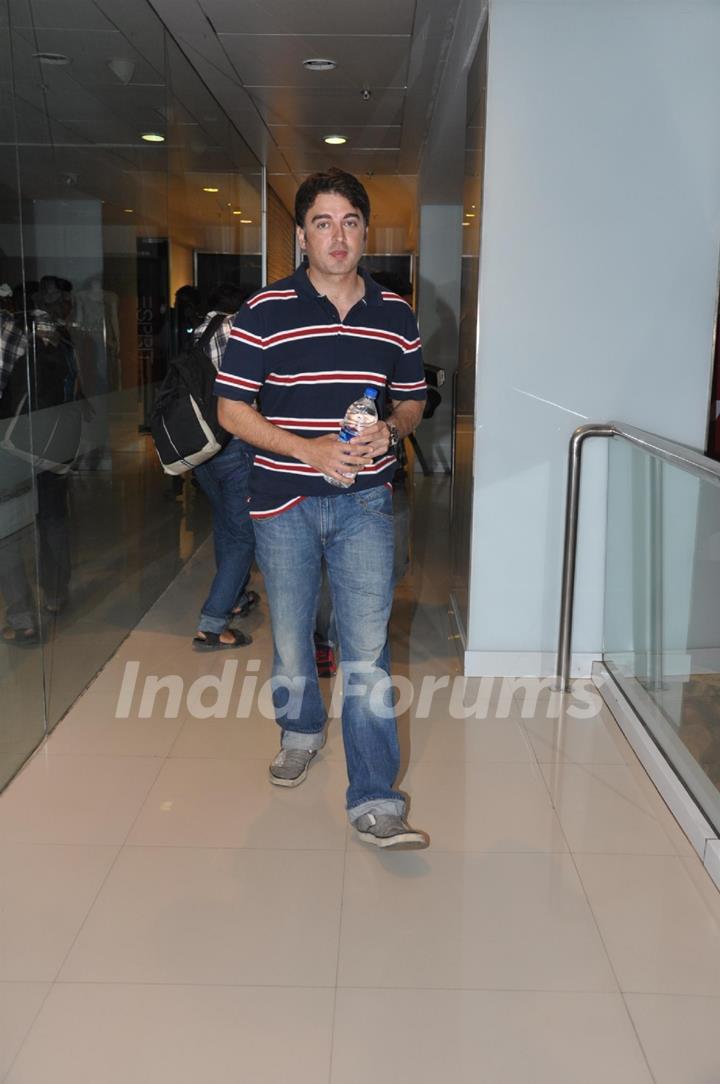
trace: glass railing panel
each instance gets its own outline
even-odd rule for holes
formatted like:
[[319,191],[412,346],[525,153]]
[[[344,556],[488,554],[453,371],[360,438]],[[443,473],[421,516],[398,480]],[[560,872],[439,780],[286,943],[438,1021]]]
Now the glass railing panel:
[[613,437],[609,447],[608,533],[604,632],[604,661],[622,690],[715,829],[720,827],[720,485]]

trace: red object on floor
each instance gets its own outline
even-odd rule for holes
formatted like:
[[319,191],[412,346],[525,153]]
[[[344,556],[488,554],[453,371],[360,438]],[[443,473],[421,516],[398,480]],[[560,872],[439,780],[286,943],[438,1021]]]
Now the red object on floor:
[[329,643],[320,641],[316,641],[315,648],[315,656],[317,669],[319,677],[331,677],[335,675],[337,671],[337,665],[333,646]]

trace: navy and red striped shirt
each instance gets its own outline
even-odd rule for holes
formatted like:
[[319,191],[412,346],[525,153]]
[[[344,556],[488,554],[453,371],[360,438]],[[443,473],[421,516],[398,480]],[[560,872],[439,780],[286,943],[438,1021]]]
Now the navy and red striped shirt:
[[[347,407],[370,386],[377,388],[378,414],[385,416],[389,400],[426,399],[426,388],[420,339],[413,311],[399,295],[381,289],[367,273],[359,269],[365,283],[365,295],[341,321],[334,305],[315,290],[302,264],[292,276],[275,283],[252,296],[237,314],[216,380],[215,395],[251,404],[258,396],[261,413],[272,424],[307,438],[339,431]],[[279,513],[307,496],[336,496],[344,491],[327,483],[316,469],[295,458],[257,451],[250,480],[251,516],[259,518]],[[352,492],[392,481],[396,466],[395,456],[387,453],[358,473]]]

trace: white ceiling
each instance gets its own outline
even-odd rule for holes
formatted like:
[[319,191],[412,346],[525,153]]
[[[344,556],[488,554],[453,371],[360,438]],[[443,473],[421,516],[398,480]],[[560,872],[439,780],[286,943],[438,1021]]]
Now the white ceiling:
[[[139,140],[139,132],[161,127],[179,155],[173,167],[189,174],[248,172],[256,168],[238,130],[268,171],[270,182],[290,209],[298,182],[309,172],[335,163],[360,175],[368,185],[380,225],[414,231],[415,182],[459,0],[152,0],[87,0],[0,0],[0,143],[13,144],[16,130],[27,167],[37,158],[36,184],[50,188],[59,173],[89,171],[101,161],[106,187],[121,189],[123,176],[153,170],[153,151]],[[17,109],[10,110],[8,34],[1,29],[9,10]],[[41,67],[31,54],[41,51],[64,53],[72,59],[67,67]],[[309,72],[301,62],[310,56],[326,56],[338,61],[334,72]],[[107,65],[114,57],[133,61],[131,81],[124,85]],[[10,155],[0,155],[0,181],[12,186]],[[322,138],[335,131],[349,139],[345,147],[329,148]],[[167,26],[175,42],[164,33],[153,8]],[[205,85],[201,84],[180,53],[181,49]],[[55,168],[47,172],[49,147]]]

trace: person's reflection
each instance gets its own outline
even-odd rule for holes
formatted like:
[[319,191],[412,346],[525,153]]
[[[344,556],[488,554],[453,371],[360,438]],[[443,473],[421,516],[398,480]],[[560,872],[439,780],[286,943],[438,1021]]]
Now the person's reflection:
[[202,298],[199,290],[193,286],[188,284],[181,287],[176,291],[173,318],[175,340],[174,344],[176,353],[180,353],[190,347],[193,342],[195,329],[201,324],[206,314],[206,310],[202,303]]
[[[35,512],[35,503],[30,467],[0,447],[0,590],[5,600],[5,622],[2,632],[4,642],[20,646],[38,643],[38,635],[34,600],[24,560],[24,551],[31,552],[32,542],[31,528]],[[15,319],[12,290],[4,283],[0,291],[0,444],[4,441],[12,416],[12,396],[5,393],[16,372],[26,370],[27,338],[22,324]]]
[[[66,326],[69,290],[58,290],[54,297],[51,283],[35,295],[35,309],[17,312],[6,332],[9,343],[20,333],[24,339],[24,349],[11,365],[8,347],[3,349],[3,369],[9,370],[0,401],[0,414],[5,419],[3,449],[9,460],[21,461],[22,471],[15,462],[13,469],[27,480],[34,472],[39,578],[45,612],[56,616],[67,603],[71,571],[68,497],[70,468],[77,453],[80,435],[78,372],[72,345]],[[30,619],[35,611],[33,596],[21,554],[22,545],[14,545],[5,556],[1,586],[6,599],[6,623],[2,638],[15,645],[36,642],[39,637],[38,625]],[[18,309],[26,302],[22,291],[17,292]],[[16,532],[26,524],[14,524]],[[20,357],[26,359],[23,365],[16,364]],[[48,308],[38,307],[43,300]]]

